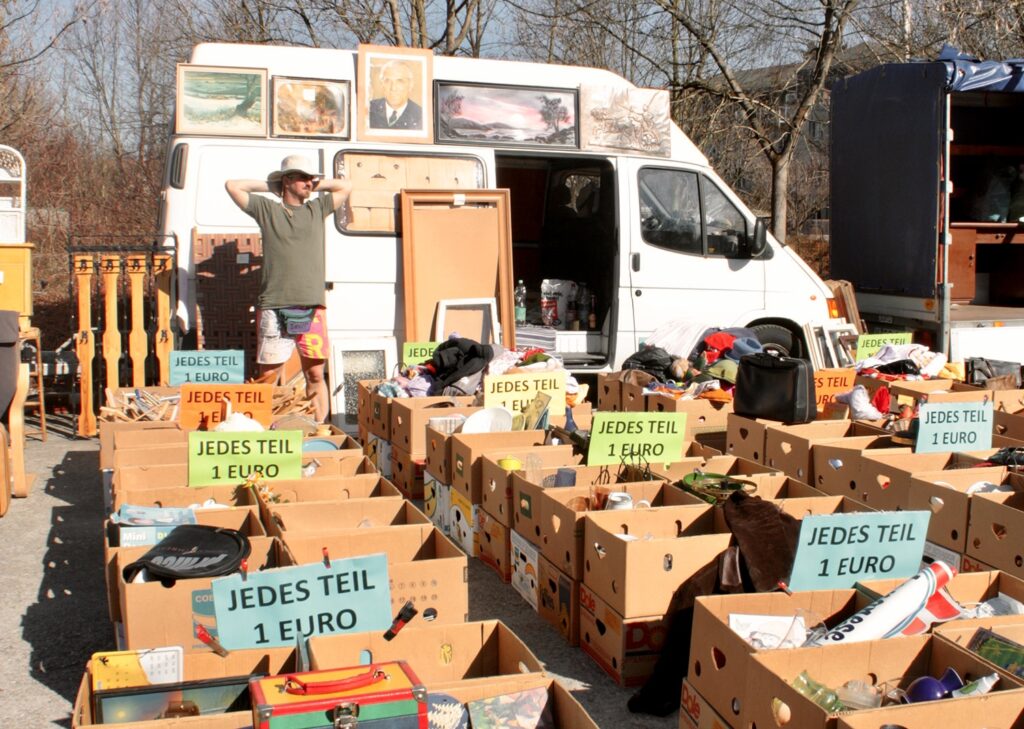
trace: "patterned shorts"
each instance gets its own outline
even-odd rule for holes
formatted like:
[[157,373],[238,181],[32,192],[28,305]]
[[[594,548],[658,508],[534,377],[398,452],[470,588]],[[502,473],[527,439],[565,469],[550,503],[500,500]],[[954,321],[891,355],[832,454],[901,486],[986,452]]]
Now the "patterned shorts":
[[282,329],[280,319],[275,309],[259,309],[257,363],[271,365],[283,364],[290,358],[293,351],[297,348],[300,356],[308,359],[327,360],[328,340],[325,308],[317,307],[309,329],[306,333],[291,335]]

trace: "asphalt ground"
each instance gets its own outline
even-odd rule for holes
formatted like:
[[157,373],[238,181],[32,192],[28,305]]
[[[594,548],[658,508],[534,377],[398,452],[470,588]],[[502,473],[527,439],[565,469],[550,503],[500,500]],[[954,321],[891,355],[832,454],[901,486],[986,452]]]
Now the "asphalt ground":
[[[75,438],[73,417],[48,415],[48,440],[44,443],[30,437],[26,444],[26,468],[38,476],[28,499],[14,499],[6,516],[0,519],[0,596],[0,653],[0,727],[70,727],[70,713],[88,659],[93,652],[114,649],[114,636],[107,612],[103,577],[101,525],[104,517],[98,461],[98,440]],[[476,559],[470,559],[470,620],[499,619],[509,626],[553,673],[566,684],[600,727],[674,729],[679,725],[678,713],[662,718],[629,713],[625,703],[634,690],[619,687],[582,650],[568,646],[555,629],[540,618],[509,585],[502,583],[495,573]]]

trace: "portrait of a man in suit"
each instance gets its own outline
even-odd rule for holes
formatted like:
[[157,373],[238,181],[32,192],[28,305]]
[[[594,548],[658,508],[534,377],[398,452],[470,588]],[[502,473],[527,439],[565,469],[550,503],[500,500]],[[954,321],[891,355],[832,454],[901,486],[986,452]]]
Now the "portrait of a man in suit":
[[412,69],[406,61],[398,60],[388,60],[379,67],[379,87],[383,93],[381,97],[371,99],[369,105],[369,128],[376,129],[419,130],[423,128],[423,108],[409,97],[414,84],[414,77]]

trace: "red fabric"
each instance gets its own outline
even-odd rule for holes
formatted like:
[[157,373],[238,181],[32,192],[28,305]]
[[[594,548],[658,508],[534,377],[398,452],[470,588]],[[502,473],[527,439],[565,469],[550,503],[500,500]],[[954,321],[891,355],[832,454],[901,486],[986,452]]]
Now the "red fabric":
[[890,412],[891,400],[890,392],[888,387],[880,387],[876,392],[872,399],[872,403],[881,413],[885,414]]
[[724,352],[731,348],[736,336],[723,332],[716,332],[704,338],[706,362],[709,366],[720,358]]

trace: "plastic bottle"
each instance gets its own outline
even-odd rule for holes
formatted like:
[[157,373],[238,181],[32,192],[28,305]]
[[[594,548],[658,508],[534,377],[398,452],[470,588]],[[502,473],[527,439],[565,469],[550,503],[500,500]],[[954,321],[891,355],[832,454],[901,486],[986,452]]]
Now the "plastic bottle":
[[1000,678],[997,672],[981,677],[965,685],[959,689],[954,690],[951,694],[953,698],[981,695],[990,692]]
[[566,327],[567,330],[575,330],[579,329],[579,322],[577,306],[575,299],[570,299],[567,304]]
[[841,711],[845,708],[835,691],[809,677],[806,671],[802,671],[792,682],[793,688],[829,713]]
[[522,325],[526,324],[526,301],[527,291],[523,280],[519,279],[514,290],[514,304],[515,324]]
[[591,330],[596,330],[598,325],[597,324],[596,301],[596,293],[590,293],[590,306],[587,323],[587,328]]

